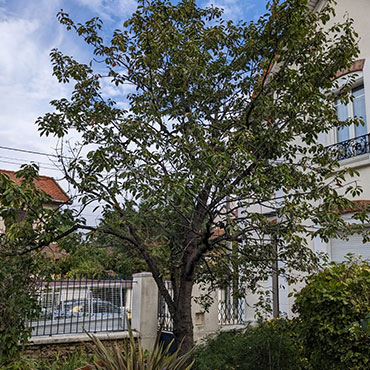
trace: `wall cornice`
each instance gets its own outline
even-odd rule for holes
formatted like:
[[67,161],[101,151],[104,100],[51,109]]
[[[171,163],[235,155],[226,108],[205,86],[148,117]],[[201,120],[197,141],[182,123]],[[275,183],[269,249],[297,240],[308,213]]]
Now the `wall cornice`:
[[320,5],[318,4],[324,1],[327,1],[325,0],[308,0],[308,8],[312,11],[316,10],[318,5]]

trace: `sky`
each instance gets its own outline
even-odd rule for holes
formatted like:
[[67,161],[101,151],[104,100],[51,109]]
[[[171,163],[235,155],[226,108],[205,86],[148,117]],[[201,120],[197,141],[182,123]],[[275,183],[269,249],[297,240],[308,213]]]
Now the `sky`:
[[[37,162],[40,167],[40,174],[54,177],[64,189],[69,190],[66,182],[62,180],[62,174],[55,165],[51,156],[19,151],[19,150],[55,154],[57,139],[50,137],[40,137],[35,122],[37,118],[53,110],[49,104],[51,100],[69,96],[71,88],[58,83],[52,72],[49,54],[51,49],[58,48],[66,55],[70,55],[81,61],[91,60],[89,50],[81,39],[72,32],[68,32],[56,19],[56,13],[62,9],[78,22],[83,22],[97,15],[104,21],[104,31],[107,36],[118,27],[135,11],[137,4],[136,0],[0,0],[0,169],[18,170],[21,163]],[[197,4],[202,7],[213,5],[224,9],[224,18],[235,20],[255,20],[265,13],[266,0],[198,0]],[[93,220],[98,216],[86,209],[85,216]],[[106,94],[110,93],[108,88]]]

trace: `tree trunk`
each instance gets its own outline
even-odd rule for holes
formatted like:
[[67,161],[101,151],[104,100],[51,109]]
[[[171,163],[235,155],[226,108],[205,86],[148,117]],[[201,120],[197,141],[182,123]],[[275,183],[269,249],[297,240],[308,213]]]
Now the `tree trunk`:
[[175,315],[173,319],[173,329],[176,343],[181,346],[180,354],[184,354],[191,350],[194,344],[193,333],[192,313],[191,308],[192,291],[193,285],[193,281],[186,281],[181,284],[181,288],[178,299],[176,303],[176,310]]

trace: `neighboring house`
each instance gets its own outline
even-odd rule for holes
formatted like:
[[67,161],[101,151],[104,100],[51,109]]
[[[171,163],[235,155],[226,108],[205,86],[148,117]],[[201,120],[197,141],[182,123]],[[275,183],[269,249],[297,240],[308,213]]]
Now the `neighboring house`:
[[[340,21],[347,16],[354,19],[354,27],[359,36],[359,42],[360,54],[358,59],[349,70],[338,72],[337,77],[343,80],[352,74],[356,75],[352,91],[354,100],[346,106],[338,103],[337,107],[338,117],[342,120],[352,117],[357,117],[362,119],[366,125],[352,126],[341,129],[334,129],[328,134],[321,134],[320,139],[323,144],[329,147],[337,155],[341,165],[345,167],[352,167],[360,173],[358,180],[363,189],[362,194],[354,200],[361,206],[370,205],[370,145],[369,141],[370,111],[370,26],[368,16],[370,12],[370,0],[338,0],[335,7],[336,15],[331,22]],[[326,243],[316,239],[313,244],[313,249],[318,252],[322,251],[328,253],[330,260],[340,262],[344,260],[347,253],[358,255],[370,260],[370,243],[363,244],[361,235],[349,236],[349,240],[333,239]],[[313,11],[319,10],[326,2],[326,0],[312,0],[308,2]],[[347,213],[342,216],[351,224],[352,213]]]
[[[60,206],[64,204],[71,204],[71,200],[55,180],[54,178],[46,176],[39,176],[35,183],[37,189],[43,191],[50,196],[50,203],[44,205],[45,208],[56,209]],[[50,259],[58,259],[63,257],[67,255],[66,251],[59,249],[56,243],[52,243],[48,246],[43,248],[42,252]],[[0,173],[6,175],[13,181],[17,184],[21,183],[21,179],[17,178],[15,171],[5,170],[0,169]],[[4,229],[4,223],[0,218],[0,234]]]
[[[356,180],[363,190],[361,194],[352,200],[360,207],[370,206],[370,25],[369,21],[370,7],[370,0],[336,0],[335,11],[337,15],[326,25],[327,29],[335,22],[341,22],[346,17],[351,17],[354,21],[354,27],[359,36],[359,43],[360,53],[358,58],[348,70],[337,72],[337,78],[344,80],[351,76],[355,76],[355,82],[352,89],[353,99],[347,106],[338,102],[337,111],[339,119],[343,120],[356,117],[363,121],[364,125],[354,125],[340,129],[333,129],[327,134],[323,133],[319,135],[320,143],[327,147],[338,159],[341,166],[353,168],[360,173]],[[319,238],[309,242],[309,247],[314,251],[327,253],[330,262],[344,262],[348,253],[359,256],[370,261],[370,242],[364,243],[362,235],[351,235],[347,240],[337,238],[324,242]],[[303,283],[291,286],[283,278],[279,278],[279,307],[281,312],[291,317],[294,298],[288,295],[296,289],[300,289]],[[248,293],[246,297],[247,304],[245,308],[245,319],[253,321],[255,316],[253,305],[257,302],[258,297]],[[308,5],[311,11],[319,11],[328,0],[309,0]],[[342,214],[343,219],[350,224],[356,222],[352,219],[353,211],[349,211]],[[272,278],[262,284],[268,289],[272,289]],[[266,212],[262,208],[259,212]]]
[[[338,71],[337,79],[347,79],[350,75],[355,75],[355,82],[352,89],[353,101],[347,105],[337,103],[337,111],[339,119],[344,120],[355,117],[362,119],[365,125],[354,126],[354,125],[341,129],[332,129],[330,133],[319,135],[319,141],[336,155],[341,166],[354,168],[359,172],[359,176],[356,180],[363,190],[360,196],[352,200],[361,207],[370,206],[370,93],[370,26],[368,16],[370,12],[370,0],[337,0],[335,7],[336,16],[325,26],[329,28],[332,23],[341,21],[348,16],[354,20],[354,27],[359,36],[360,56],[347,71]],[[370,261],[370,242],[364,243],[361,235],[351,235],[347,240],[336,238],[325,243],[319,237],[312,241],[310,246],[316,253],[325,252],[329,257],[329,261],[338,262],[344,262],[348,253],[359,256]],[[280,310],[291,317],[294,298],[287,295],[295,289],[299,289],[302,285],[292,287],[281,280],[284,289],[279,289],[280,301]],[[328,0],[308,0],[309,6],[312,11],[319,11]],[[344,212],[342,216],[349,224],[356,222],[352,219],[353,211]]]
[[[50,206],[54,208],[58,207],[59,205],[67,203],[71,203],[71,201],[67,194],[63,190],[55,180],[54,178],[47,176],[41,176],[40,174],[39,179],[35,181],[36,188],[46,193],[50,196],[51,200]],[[17,184],[20,184],[21,181],[22,180],[16,177],[16,172],[14,171],[0,169],[0,174],[5,174],[13,181]]]

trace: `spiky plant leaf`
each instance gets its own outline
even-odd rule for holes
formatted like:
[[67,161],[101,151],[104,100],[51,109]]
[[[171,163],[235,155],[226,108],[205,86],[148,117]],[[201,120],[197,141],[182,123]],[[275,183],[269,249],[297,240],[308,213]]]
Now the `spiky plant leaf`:
[[95,369],[116,370],[190,370],[195,362],[191,361],[192,351],[182,356],[179,356],[181,345],[174,353],[170,354],[170,348],[174,341],[171,341],[166,347],[160,342],[161,329],[157,334],[154,346],[151,352],[144,350],[139,340],[134,337],[132,330],[127,320],[129,337],[122,351],[117,344],[111,349],[107,348],[94,334],[86,333],[92,340],[95,345],[95,354],[102,364],[102,366],[94,365]]

